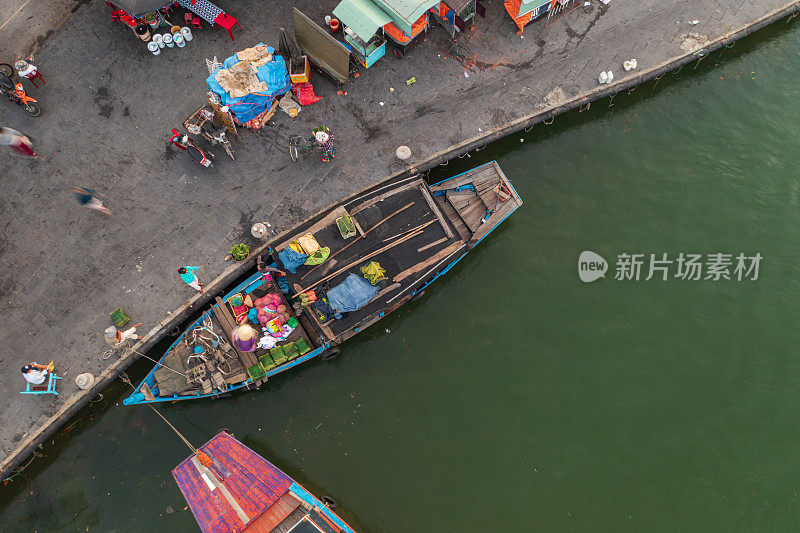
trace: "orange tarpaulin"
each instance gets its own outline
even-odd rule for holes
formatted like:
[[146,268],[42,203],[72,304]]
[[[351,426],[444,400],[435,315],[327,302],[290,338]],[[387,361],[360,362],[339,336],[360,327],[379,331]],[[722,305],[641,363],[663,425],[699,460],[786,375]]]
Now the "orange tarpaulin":
[[522,33],[524,26],[534,18],[539,15],[540,11],[538,8],[525,14],[518,16],[521,6],[521,0],[507,0],[504,4],[504,6],[511,17]]
[[412,35],[409,37],[392,23],[386,24],[383,28],[386,33],[401,44],[406,44],[409,42],[428,26],[428,16],[425,12],[412,26]]

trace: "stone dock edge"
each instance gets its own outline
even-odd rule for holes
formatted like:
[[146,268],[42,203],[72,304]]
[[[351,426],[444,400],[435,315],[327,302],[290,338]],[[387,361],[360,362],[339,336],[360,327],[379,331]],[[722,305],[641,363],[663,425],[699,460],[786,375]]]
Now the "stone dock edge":
[[[795,1],[773,11],[737,29],[730,31],[696,51],[687,53],[609,85],[601,85],[594,89],[577,95],[565,103],[530,114],[495,128],[437,153],[423,161],[388,176],[384,181],[404,178],[427,171],[445,162],[507,136],[593,102],[613,95],[659,77],[694,61],[701,61],[705,56],[782,19],[796,16],[800,10],[800,1]],[[249,260],[231,266],[212,282],[207,284],[204,295],[198,294],[154,326],[134,347],[121,351],[122,355],[97,377],[93,387],[74,395],[52,416],[31,434],[27,435],[16,449],[0,463],[0,478],[6,478],[43,443],[52,436],[92,399],[115,380],[141,356],[137,352],[147,352],[194,313],[211,303],[214,295],[254,266],[254,258],[267,248],[267,243],[254,250]],[[279,242],[290,234],[292,227],[269,241]],[[333,208],[334,203],[324,209]]]

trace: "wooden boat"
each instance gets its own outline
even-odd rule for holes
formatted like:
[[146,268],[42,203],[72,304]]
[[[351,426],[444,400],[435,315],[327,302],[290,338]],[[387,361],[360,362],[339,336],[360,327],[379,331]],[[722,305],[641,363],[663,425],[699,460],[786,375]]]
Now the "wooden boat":
[[[337,345],[376,322],[408,301],[418,298],[430,284],[447,272],[506,218],[522,205],[522,201],[496,162],[491,162],[430,186],[417,176],[382,183],[350,198],[306,222],[269,245],[268,253],[285,269],[281,253],[311,233],[318,244],[329,249],[328,259],[318,266],[303,265],[268,284],[256,273],[220,299],[181,335],[133,394],[124,400],[125,405],[220,396],[224,393],[258,386],[271,377],[317,356],[326,359],[338,354]],[[235,348],[231,337],[240,316],[229,301],[236,294],[255,300],[271,295],[286,306],[286,313],[296,320],[298,326],[273,348],[244,353]],[[372,288],[367,287],[361,270],[375,261],[386,276]],[[355,229],[346,239],[337,222],[347,216]],[[321,312],[319,300],[339,302],[329,312]],[[318,301],[304,305],[304,295],[316,296]]]
[[355,533],[330,507],[318,499],[281,470],[223,430],[174,469],[172,474],[185,498],[201,530],[205,533],[265,533],[269,532],[282,533],[290,531],[294,533]]

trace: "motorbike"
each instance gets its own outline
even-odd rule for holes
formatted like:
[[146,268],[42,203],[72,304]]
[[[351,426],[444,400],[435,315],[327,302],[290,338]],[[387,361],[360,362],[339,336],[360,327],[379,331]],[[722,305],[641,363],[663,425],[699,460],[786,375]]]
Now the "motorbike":
[[11,66],[4,63],[0,63],[0,92],[8,97],[9,100],[23,107],[26,113],[31,116],[36,117],[41,114],[41,110],[37,102],[37,100],[27,95],[23,87],[22,83],[18,83],[14,84],[12,80],[13,70]]
[[207,168],[213,167],[212,160],[214,156],[211,152],[204,151],[195,144],[187,135],[179,133],[176,129],[172,129],[172,136],[170,141],[173,145],[182,150],[187,151],[194,161]]
[[223,126],[216,127],[212,122],[206,122],[201,127],[201,135],[213,145],[221,145],[232,159],[235,159],[233,153],[232,147],[230,142],[226,135],[226,128]]
[[202,136],[205,139],[213,146],[222,146],[231,159],[235,159],[230,141],[227,137],[226,132],[226,127],[222,125],[217,126],[214,121],[214,116],[213,112],[205,108],[201,108],[185,125],[190,133]]

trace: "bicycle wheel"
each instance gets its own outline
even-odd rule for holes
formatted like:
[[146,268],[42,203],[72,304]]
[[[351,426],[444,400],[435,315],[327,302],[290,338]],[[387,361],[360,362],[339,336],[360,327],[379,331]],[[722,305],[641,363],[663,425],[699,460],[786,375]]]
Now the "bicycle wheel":
[[297,146],[296,146],[292,144],[289,147],[289,153],[291,158],[294,163],[298,160],[298,151]]
[[0,63],[0,72],[4,74],[9,77],[13,77],[14,71],[11,65],[6,63]]

